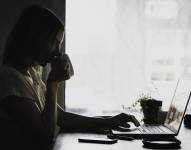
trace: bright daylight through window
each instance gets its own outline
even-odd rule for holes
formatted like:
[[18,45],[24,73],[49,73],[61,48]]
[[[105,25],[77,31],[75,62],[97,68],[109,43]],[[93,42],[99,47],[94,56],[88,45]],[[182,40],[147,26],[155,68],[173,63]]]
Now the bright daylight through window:
[[70,55],[74,66],[75,74],[73,78],[66,82],[66,108],[73,111],[77,110],[79,112],[94,115],[94,113],[114,112],[121,111],[123,106],[128,107],[143,93],[148,94],[157,99],[163,101],[164,108],[169,106],[177,80],[181,75],[191,80],[191,21],[190,17],[191,9],[191,1],[183,0],[79,0],[68,0],[66,3],[66,52]]

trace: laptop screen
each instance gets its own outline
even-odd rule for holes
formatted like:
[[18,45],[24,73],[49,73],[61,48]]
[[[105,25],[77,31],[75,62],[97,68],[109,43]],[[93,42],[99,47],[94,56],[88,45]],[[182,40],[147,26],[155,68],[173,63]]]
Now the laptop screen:
[[190,98],[191,82],[191,80],[181,79],[177,82],[177,85],[174,94],[173,98],[166,117],[165,124],[166,125],[170,128],[175,132],[178,133],[179,129],[181,125],[182,120],[184,116],[185,111],[187,107],[188,102]]

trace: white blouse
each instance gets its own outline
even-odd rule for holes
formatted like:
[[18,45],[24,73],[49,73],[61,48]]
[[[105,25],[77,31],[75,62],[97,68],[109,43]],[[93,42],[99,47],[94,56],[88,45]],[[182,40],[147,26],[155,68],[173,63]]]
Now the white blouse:
[[34,100],[35,104],[38,108],[39,111],[42,112],[44,108],[45,102],[45,97],[46,87],[39,74],[35,68],[31,67],[28,71],[28,75],[25,75],[21,73],[15,69],[9,66],[1,66],[0,69],[0,101],[6,97],[12,95],[28,98]]

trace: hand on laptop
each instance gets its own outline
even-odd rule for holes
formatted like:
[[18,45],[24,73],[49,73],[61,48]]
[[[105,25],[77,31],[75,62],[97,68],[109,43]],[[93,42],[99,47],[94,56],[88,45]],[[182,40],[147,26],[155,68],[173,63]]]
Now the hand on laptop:
[[108,121],[110,128],[117,128],[121,127],[128,128],[131,126],[127,123],[129,122],[132,122],[134,125],[138,127],[139,125],[140,127],[140,124],[138,120],[132,115],[124,114],[126,113],[123,113],[119,114],[115,116],[108,118]]

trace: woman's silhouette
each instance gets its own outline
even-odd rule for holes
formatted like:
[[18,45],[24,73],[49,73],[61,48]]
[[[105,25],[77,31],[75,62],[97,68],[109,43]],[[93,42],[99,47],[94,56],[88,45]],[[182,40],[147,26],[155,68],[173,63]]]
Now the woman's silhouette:
[[[1,130],[1,136],[7,149],[13,146],[14,148],[18,147],[21,149],[46,149],[51,148],[57,126],[66,131],[71,130],[78,130],[91,131],[105,129],[110,129],[121,125],[128,126],[127,122],[133,122],[136,126],[140,125],[134,116],[122,114],[107,118],[100,118],[88,117],[66,112],[57,104],[57,93],[60,82],[70,79],[73,74],[73,69],[67,54],[61,55],[60,51],[62,42],[64,38],[64,23],[50,10],[37,5],[33,5],[25,8],[10,34],[5,45],[5,48],[3,60],[3,64],[0,69],[0,116],[1,124],[0,122]],[[40,71],[42,67],[46,66],[47,62],[51,64],[51,69],[45,84],[41,79]],[[6,144],[7,141],[15,144]]]

